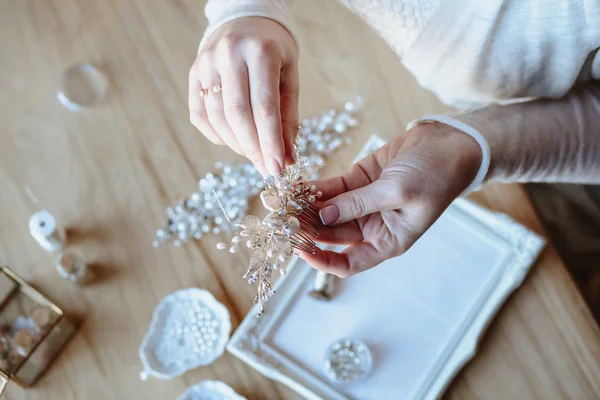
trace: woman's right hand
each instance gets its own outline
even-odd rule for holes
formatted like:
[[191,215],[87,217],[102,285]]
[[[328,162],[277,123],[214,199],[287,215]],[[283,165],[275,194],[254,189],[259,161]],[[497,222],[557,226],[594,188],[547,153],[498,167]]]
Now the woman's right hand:
[[[243,17],[227,23],[211,35],[203,45],[190,71],[189,78],[189,104],[191,121],[212,143],[228,146],[239,154],[247,157],[262,174],[277,174],[286,164],[293,163],[293,145],[298,125],[298,98],[299,92],[298,69],[298,48],[291,34],[280,24],[270,19],[259,17]],[[220,85],[222,90],[218,92],[213,91],[214,85]],[[199,93],[204,91],[204,97]]]

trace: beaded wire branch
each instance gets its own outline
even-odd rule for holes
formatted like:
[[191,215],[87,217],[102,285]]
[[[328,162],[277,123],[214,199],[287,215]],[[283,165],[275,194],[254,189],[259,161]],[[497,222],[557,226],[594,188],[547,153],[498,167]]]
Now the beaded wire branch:
[[[197,190],[186,199],[167,209],[167,220],[163,227],[156,231],[156,237],[152,244],[155,248],[165,243],[170,243],[177,247],[189,241],[199,239],[208,234],[218,234],[222,231],[229,231],[228,219],[233,223],[240,222],[247,213],[250,199],[259,194],[264,187],[264,183],[258,171],[250,164],[232,164],[216,163],[216,173],[207,173],[199,182]],[[348,131],[360,124],[356,116],[362,105],[362,99],[358,98],[353,101],[346,102],[341,110],[331,109],[318,116],[304,119],[301,124],[303,134],[297,141],[299,154],[307,158],[307,165],[318,167],[324,165],[324,159],[344,144],[351,142]],[[228,214],[223,215],[216,198],[221,201]]]
[[270,282],[273,270],[279,270],[281,274],[285,274],[285,266],[294,248],[314,254],[316,245],[314,241],[318,235],[320,225],[317,208],[314,203],[322,194],[315,186],[307,183],[319,167],[311,165],[307,157],[296,157],[297,161],[294,165],[287,166],[281,174],[268,176],[264,180],[264,189],[260,195],[262,203],[269,212],[262,221],[257,216],[248,215],[234,225],[241,231],[233,237],[229,246],[225,243],[218,243],[217,248],[221,250],[229,249],[229,253],[235,253],[242,242],[251,250],[251,256],[249,266],[243,277],[251,284],[257,283],[257,293],[253,302],[260,305],[258,317],[264,312],[264,304],[274,292]]

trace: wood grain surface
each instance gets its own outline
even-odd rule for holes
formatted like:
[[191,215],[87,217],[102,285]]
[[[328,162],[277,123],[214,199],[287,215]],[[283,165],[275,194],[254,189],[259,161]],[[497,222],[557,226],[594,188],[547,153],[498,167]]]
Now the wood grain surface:
[[[82,322],[81,328],[49,373],[33,388],[25,390],[10,384],[5,399],[174,399],[188,387],[206,378],[223,380],[249,399],[299,399],[292,391],[265,378],[228,354],[210,364],[171,381],[138,380],[142,367],[136,351],[150,323],[152,311],[161,298],[177,289],[194,286],[210,290],[231,312],[234,330],[250,307],[255,289],[241,279],[246,256],[218,253],[214,245],[223,238],[211,237],[179,249],[150,247],[155,229],[165,221],[164,208],[190,193],[199,177],[211,170],[215,161],[239,160],[229,149],[210,145],[189,123],[187,107],[187,76],[205,25],[202,0],[135,1],[131,0],[0,0],[0,261],[7,264]],[[492,323],[476,358],[462,371],[445,395],[451,399],[600,399],[600,332],[555,250],[549,246],[525,282]],[[301,47],[301,115],[308,116],[338,105],[360,93],[365,99],[366,107],[353,144],[340,150],[325,172],[328,176],[343,172],[371,132],[387,137],[402,134],[405,124],[422,113],[447,111],[431,93],[426,93],[402,67],[398,57],[365,25],[335,2],[296,1],[294,18]],[[43,251],[28,234],[27,220],[40,207],[48,208],[69,231],[70,248],[81,253],[99,276],[95,284],[79,289],[58,277],[53,265],[56,257]],[[101,67],[110,78],[110,93],[103,105],[83,113],[70,112],[56,101],[56,91],[62,70],[75,62],[91,62]],[[521,186],[490,185],[472,197],[486,206],[506,212],[538,233],[543,230]],[[34,205],[25,192],[28,186],[40,200]]]

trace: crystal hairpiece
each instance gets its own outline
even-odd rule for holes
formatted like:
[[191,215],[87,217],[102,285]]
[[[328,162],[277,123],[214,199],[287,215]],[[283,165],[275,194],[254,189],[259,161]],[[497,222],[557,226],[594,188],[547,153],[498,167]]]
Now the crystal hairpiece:
[[[264,189],[260,195],[263,205],[269,212],[262,221],[257,216],[248,215],[234,225],[241,231],[232,238],[230,246],[221,242],[216,247],[222,251],[228,248],[231,253],[237,252],[239,246],[243,243],[251,250],[251,256],[249,266],[243,277],[251,284],[257,283],[258,287],[254,302],[260,305],[258,317],[264,312],[264,304],[274,292],[269,280],[273,270],[279,270],[281,274],[285,274],[285,264],[295,249],[315,254],[315,239],[318,235],[320,226],[317,208],[314,203],[322,194],[315,186],[307,183],[319,167],[311,165],[307,157],[297,157],[295,165],[287,166],[281,174],[268,176],[264,180]],[[301,141],[302,135],[298,135]]]
[[[207,174],[199,181],[198,189],[187,198],[174,206],[167,208],[167,220],[164,226],[157,230],[153,246],[158,247],[166,242],[178,247],[187,242],[211,233],[216,234],[229,229],[227,218],[234,224],[241,221],[247,213],[250,199],[259,194],[264,187],[264,183],[260,174],[251,164],[234,164],[216,163],[217,172]],[[306,165],[313,167],[323,166],[325,158],[342,145],[351,142],[351,138],[347,135],[349,129],[358,126],[356,115],[362,106],[362,99],[358,98],[353,101],[346,102],[342,110],[328,110],[319,116],[303,120],[301,124],[303,134],[297,141],[299,155],[307,158]],[[216,193],[227,213],[225,218],[213,193]]]

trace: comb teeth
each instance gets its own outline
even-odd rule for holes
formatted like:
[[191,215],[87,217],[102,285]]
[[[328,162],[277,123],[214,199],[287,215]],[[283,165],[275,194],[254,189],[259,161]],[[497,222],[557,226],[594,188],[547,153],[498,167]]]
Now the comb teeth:
[[300,230],[289,238],[293,248],[307,252],[311,254],[315,254],[316,248],[315,239],[319,236],[320,226],[321,228],[320,220],[317,209],[313,204],[309,204],[297,217],[300,222]]
[[298,218],[301,224],[301,231],[305,232],[310,235],[314,240],[319,236],[320,224],[316,218],[302,215]]

